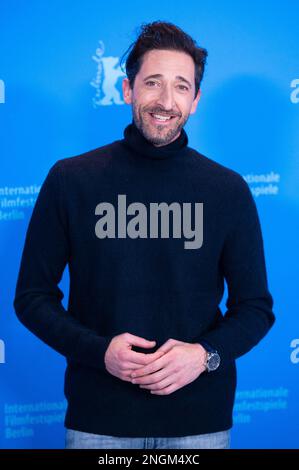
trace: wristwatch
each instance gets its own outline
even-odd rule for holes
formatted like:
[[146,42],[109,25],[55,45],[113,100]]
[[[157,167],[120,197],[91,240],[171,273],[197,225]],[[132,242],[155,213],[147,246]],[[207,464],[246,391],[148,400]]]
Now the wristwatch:
[[204,364],[208,372],[214,371],[215,370],[219,367],[220,363],[220,356],[217,350],[213,348],[210,344],[204,341],[200,341],[200,343],[204,348],[207,352],[205,364]]

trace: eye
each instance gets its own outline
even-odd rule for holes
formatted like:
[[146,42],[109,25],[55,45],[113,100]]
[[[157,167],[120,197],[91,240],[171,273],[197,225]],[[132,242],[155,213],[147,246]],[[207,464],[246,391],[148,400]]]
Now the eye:
[[190,89],[186,86],[182,85],[178,85],[181,90],[186,91],[184,90],[188,91]]
[[[152,81],[148,81],[147,80],[146,85],[152,84],[154,84],[154,85],[158,83],[156,82]],[[151,86],[152,85],[150,85],[150,86]]]

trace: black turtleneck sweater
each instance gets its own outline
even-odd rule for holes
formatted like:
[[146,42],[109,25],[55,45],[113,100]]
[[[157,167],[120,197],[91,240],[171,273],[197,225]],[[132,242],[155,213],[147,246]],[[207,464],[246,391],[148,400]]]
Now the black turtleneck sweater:
[[[13,306],[21,322],[44,342],[66,357],[65,394],[68,404],[64,426],[80,431],[124,437],[172,437],[222,431],[231,427],[236,380],[235,359],[246,353],[262,339],[274,322],[273,300],[268,290],[261,229],[255,204],[250,189],[242,176],[204,156],[188,146],[188,139],[184,129],[176,140],[166,146],[156,147],[144,138],[133,122],[125,128],[123,139],[81,155],[57,161],[51,168],[42,186],[28,226]],[[153,349],[132,348],[140,352],[153,352],[170,338],[190,343],[209,342],[221,355],[221,365],[216,371],[204,373],[191,383],[168,395],[154,395],[148,390],[114,376],[105,369],[104,354],[113,336],[127,332],[157,342]],[[64,295],[58,286],[67,263],[70,276],[70,289],[67,309],[60,303]],[[228,287],[227,311],[221,312],[219,307],[224,291],[224,279]],[[163,223],[156,216],[157,205],[162,203]]]

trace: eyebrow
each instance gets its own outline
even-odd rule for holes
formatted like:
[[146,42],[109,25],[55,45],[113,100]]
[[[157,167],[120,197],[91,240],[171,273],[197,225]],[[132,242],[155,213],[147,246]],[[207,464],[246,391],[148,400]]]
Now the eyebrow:
[[[151,78],[163,78],[163,75],[161,74],[153,74],[148,76],[142,81],[146,82],[145,81]],[[190,82],[185,78],[181,76],[176,76],[175,79],[181,81],[182,81],[186,83],[192,88],[192,86]]]

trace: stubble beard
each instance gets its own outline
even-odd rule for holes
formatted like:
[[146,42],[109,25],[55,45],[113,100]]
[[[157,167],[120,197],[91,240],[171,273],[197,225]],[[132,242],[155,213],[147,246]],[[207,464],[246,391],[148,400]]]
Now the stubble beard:
[[136,126],[146,139],[154,145],[156,146],[160,146],[169,144],[174,138],[174,137],[179,135],[182,129],[186,123],[189,116],[185,117],[186,116],[181,117],[177,116],[174,119],[176,123],[174,126],[170,126],[169,129],[165,129],[165,124],[158,125],[154,125],[149,122],[150,116],[147,110],[139,108],[133,104],[132,108],[133,114],[133,118]]

